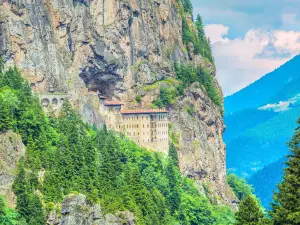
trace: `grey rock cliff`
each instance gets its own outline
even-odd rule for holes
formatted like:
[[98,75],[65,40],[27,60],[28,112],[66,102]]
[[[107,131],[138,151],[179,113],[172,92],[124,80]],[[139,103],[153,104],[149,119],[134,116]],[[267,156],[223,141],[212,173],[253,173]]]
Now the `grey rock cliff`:
[[[15,65],[20,69],[24,77],[30,82],[32,89],[42,96],[51,93],[68,97],[75,108],[79,110],[88,122],[101,126],[103,121],[98,111],[99,103],[96,95],[91,94],[88,90],[100,90],[101,94],[123,102],[127,108],[144,107],[149,107],[159,94],[159,85],[154,85],[164,78],[172,78],[176,76],[172,66],[174,62],[185,62],[192,58],[194,63],[208,68],[214,77],[215,68],[200,57],[188,54],[182,42],[182,20],[176,0],[26,0],[2,0],[0,11],[0,46],[5,55],[6,66]],[[181,169],[184,175],[203,181],[211,182],[218,195],[230,203],[232,196],[225,181],[225,146],[222,139],[224,125],[220,111],[208,98],[200,87],[193,86],[174,106],[170,110],[170,119],[173,124],[173,133],[179,137],[178,143]],[[184,109],[190,105],[195,105],[196,113],[190,117]],[[142,96],[142,103],[138,104],[134,99],[138,94]]]
[[90,224],[97,225],[135,225],[136,221],[134,215],[129,212],[118,212],[114,214],[109,214],[103,215],[100,204],[92,204],[87,201],[85,196],[81,194],[71,194],[65,198],[61,206],[60,217],[54,210],[48,213],[47,220],[47,225],[92,225]]
[[16,198],[12,189],[12,185],[15,178],[16,173],[17,169],[17,164],[21,157],[25,156],[25,147],[20,136],[11,131],[8,131],[4,133],[0,133],[0,195],[5,195],[9,207],[14,207]]

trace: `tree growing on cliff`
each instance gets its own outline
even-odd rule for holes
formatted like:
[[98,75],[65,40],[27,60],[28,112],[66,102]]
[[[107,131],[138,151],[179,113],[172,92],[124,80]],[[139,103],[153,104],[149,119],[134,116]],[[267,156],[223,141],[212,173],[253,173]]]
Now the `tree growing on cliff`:
[[201,40],[205,38],[205,34],[204,29],[202,18],[201,18],[200,14],[198,14],[196,19],[195,26],[198,32],[198,36],[200,40],[201,38]]
[[192,15],[193,13],[193,6],[191,0],[182,0],[182,2],[185,12],[187,12]]
[[284,172],[284,178],[282,182],[278,187],[279,192],[274,193],[274,201],[275,201],[272,205],[273,210],[270,213],[275,225],[286,224],[293,225],[300,224],[300,171],[299,167],[300,163],[300,117],[297,122],[298,125],[293,136],[289,145],[291,152],[286,163],[287,167]]

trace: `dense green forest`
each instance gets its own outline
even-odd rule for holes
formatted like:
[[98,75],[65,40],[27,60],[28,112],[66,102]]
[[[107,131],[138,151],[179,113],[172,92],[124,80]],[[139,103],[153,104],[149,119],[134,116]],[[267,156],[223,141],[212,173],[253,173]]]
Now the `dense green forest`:
[[[79,115],[74,111],[69,103],[65,102],[59,117],[45,115],[39,103],[38,98],[33,95],[28,84],[20,75],[17,69],[11,69],[6,72],[0,72],[0,132],[11,129],[20,134],[26,147],[26,157],[20,162],[17,177],[13,187],[17,198],[17,208],[18,218],[30,225],[40,225],[45,224],[45,214],[44,209],[51,209],[61,202],[66,195],[76,192],[85,194],[91,202],[100,202],[105,213],[125,210],[133,212],[137,218],[139,224],[230,224],[235,220],[229,207],[213,205],[195,186],[192,180],[181,176],[176,157],[176,149],[171,145],[169,158],[156,152],[152,153],[138,146],[121,134],[109,131],[105,128],[98,130],[82,121]],[[45,171],[43,179],[39,179],[38,174],[41,169]],[[36,195],[38,189],[41,195]]]

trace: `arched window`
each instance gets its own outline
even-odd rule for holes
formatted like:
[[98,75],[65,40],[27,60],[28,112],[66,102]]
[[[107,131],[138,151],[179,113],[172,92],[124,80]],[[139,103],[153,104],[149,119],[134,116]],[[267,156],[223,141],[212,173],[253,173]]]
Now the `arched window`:
[[57,105],[58,103],[57,97],[56,99],[55,97],[52,101],[53,106],[54,105]]
[[48,107],[48,106],[50,102],[47,98],[44,98],[42,101],[42,106],[44,107]]

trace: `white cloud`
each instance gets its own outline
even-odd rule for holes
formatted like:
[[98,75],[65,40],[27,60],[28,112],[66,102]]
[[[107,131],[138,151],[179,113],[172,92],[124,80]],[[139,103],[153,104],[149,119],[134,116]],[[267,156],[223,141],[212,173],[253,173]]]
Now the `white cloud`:
[[225,95],[231,94],[245,87],[267,73],[272,71],[287,61],[294,56],[300,53],[300,32],[290,31],[272,31],[268,32],[264,30],[249,30],[243,38],[227,39],[229,28],[221,24],[214,24],[205,26],[206,35],[212,40],[213,53],[215,58],[217,69],[217,77],[223,89]]
[[293,98],[290,99],[286,101],[281,101],[278,103],[272,104],[268,104],[262,107],[258,108],[260,110],[270,110],[275,112],[279,112],[286,111],[290,110],[292,104],[294,104],[300,101],[300,93]]
[[212,44],[215,44],[217,42],[226,42],[229,40],[225,37],[228,35],[229,27],[226,26],[222,24],[213,24],[205,26],[205,32],[209,37]]

